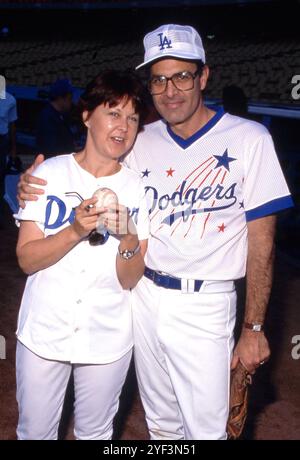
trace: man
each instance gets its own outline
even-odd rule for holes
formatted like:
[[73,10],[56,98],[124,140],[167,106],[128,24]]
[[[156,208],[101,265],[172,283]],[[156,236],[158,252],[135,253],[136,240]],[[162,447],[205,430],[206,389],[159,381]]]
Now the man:
[[67,79],[57,79],[50,88],[49,98],[49,102],[40,114],[37,125],[36,143],[37,151],[44,154],[47,156],[51,156],[66,153],[72,153],[75,149],[74,136],[72,132],[69,117],[72,105],[73,87]]
[[[202,93],[206,86],[209,74],[201,39],[196,30],[188,26],[164,25],[145,36],[145,60],[139,67],[149,68],[149,88],[156,108],[164,119],[147,126],[139,135],[132,151],[125,161],[129,166],[141,172],[150,204],[151,233],[147,254],[145,275],[133,292],[133,302],[135,345],[135,362],[139,386],[151,439],[226,439],[230,367],[234,368],[240,360],[251,373],[269,358],[270,352],[263,325],[271,287],[274,246],[275,212],[291,206],[292,201],[278,162],[270,136],[262,125],[227,114],[222,110],[215,112],[204,105]],[[234,280],[243,277],[247,270],[247,291],[243,332],[233,352],[233,334],[236,312],[236,298]],[[27,176],[27,182],[39,184],[44,182]],[[23,183],[23,190],[33,194],[33,189]],[[29,198],[23,192],[21,198]]]
[[[0,225],[2,225],[4,217],[4,204],[5,182],[5,175],[7,160],[7,156],[10,155],[13,162],[16,158],[16,133],[15,122],[17,119],[17,110],[16,99],[6,91],[4,87],[0,87]],[[0,68],[0,85],[5,82],[5,71]]]

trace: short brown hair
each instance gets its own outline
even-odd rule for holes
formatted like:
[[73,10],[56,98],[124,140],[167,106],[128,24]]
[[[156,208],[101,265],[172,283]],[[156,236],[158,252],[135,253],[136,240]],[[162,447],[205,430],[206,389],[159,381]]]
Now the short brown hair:
[[147,113],[146,91],[141,81],[136,75],[131,72],[121,72],[113,70],[108,70],[100,73],[88,84],[84,92],[81,96],[78,103],[78,108],[81,115],[85,111],[92,113],[100,104],[108,104],[110,108],[118,105],[123,98],[128,101],[132,101],[132,104],[136,112],[140,117],[140,124],[142,124],[146,117]]

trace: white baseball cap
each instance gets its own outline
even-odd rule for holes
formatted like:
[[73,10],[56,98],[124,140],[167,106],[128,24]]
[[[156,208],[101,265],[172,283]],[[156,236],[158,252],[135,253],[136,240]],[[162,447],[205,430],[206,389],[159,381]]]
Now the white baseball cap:
[[200,60],[205,64],[205,53],[200,35],[198,33],[192,26],[186,26],[180,25],[169,24],[161,26],[148,34],[144,38],[144,47],[145,49],[144,62],[136,67],[136,70],[156,60],[166,57],[171,57],[189,60]]

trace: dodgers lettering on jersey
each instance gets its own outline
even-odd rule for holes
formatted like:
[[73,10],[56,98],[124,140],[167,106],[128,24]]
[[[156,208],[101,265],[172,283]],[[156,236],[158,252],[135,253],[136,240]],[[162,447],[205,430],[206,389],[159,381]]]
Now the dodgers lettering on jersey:
[[[170,237],[172,238],[175,229],[180,232],[179,228],[181,227],[184,233],[181,235],[186,236],[195,225],[200,238],[203,238],[209,220],[213,215],[212,213],[224,212],[235,206],[238,200],[238,183],[230,178],[230,162],[237,160],[228,156],[228,149],[221,155],[213,155],[199,165],[195,165],[192,171],[188,170],[181,183],[173,182],[171,188],[171,192],[164,194],[160,193],[160,189],[150,185],[145,186],[146,193],[150,207],[150,214],[152,222],[152,227],[156,233],[154,226],[156,221],[158,226],[165,225],[170,226]],[[163,172],[168,178],[175,177],[176,170],[171,168]],[[220,221],[216,228],[218,232],[225,230],[224,223]],[[238,209],[244,206],[242,203],[238,203]],[[141,172],[144,178],[146,170]]]
[[[226,187],[220,183],[215,183],[221,171],[217,172],[211,183],[213,185],[208,185],[209,181],[202,187],[192,187],[193,182],[202,177],[198,170],[205,165],[199,165],[192,174],[189,174],[189,181],[186,177],[178,188],[170,195],[166,194],[159,197],[158,191],[155,187],[147,186],[145,188],[147,196],[150,196],[150,214],[154,212],[157,208],[161,211],[169,208],[170,214],[163,218],[162,223],[172,226],[181,217],[185,223],[191,216],[202,213],[214,212],[227,209],[233,206],[237,201],[235,190],[237,183],[233,183]],[[217,163],[211,170],[224,166],[229,171],[229,162],[236,160],[233,158],[229,158],[227,148],[222,156],[216,155],[212,156],[217,159]],[[166,172],[169,177],[176,171],[171,169]],[[204,167],[201,172],[206,174],[206,180],[209,176],[206,171],[207,167]],[[200,203],[210,201],[210,205],[202,207]],[[211,156],[204,164],[210,162],[210,166],[213,164]],[[176,209],[184,207],[184,210],[176,211]],[[145,177],[145,171],[142,171],[142,176]],[[225,173],[222,180],[223,181],[225,177]]]
[[148,125],[138,138],[133,150],[126,161],[131,167],[140,172],[144,182],[147,198],[150,205],[151,236],[146,257],[147,263],[151,268],[165,272],[177,277],[213,280],[230,280],[245,276],[247,245],[247,221],[265,216],[291,206],[292,200],[276,156],[272,140],[265,128],[257,123],[226,114],[220,109],[209,122],[189,139],[183,139],[176,135],[172,131],[162,120]]
[[62,199],[57,196],[53,195],[47,195],[47,204],[45,212],[45,229],[57,229],[65,225],[66,223],[71,224],[74,222],[75,215],[75,211],[72,207],[72,210],[67,212],[67,208],[66,204]]
[[[75,193],[72,198],[76,198],[77,202],[73,204],[70,210],[70,197],[66,197],[53,195],[47,195],[47,203],[45,213],[45,225],[44,223],[45,230],[56,230],[68,224],[73,224],[75,217],[75,206],[79,205],[81,201],[78,197],[74,196],[79,194]],[[132,209],[128,208],[128,214],[133,220],[136,225],[137,223],[139,208],[133,207]]]

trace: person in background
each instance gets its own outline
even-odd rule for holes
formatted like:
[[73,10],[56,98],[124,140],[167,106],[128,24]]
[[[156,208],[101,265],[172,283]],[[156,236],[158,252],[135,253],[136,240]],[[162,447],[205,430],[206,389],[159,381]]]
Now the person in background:
[[72,129],[70,115],[72,106],[73,88],[68,79],[58,79],[51,85],[49,95],[49,102],[41,112],[38,119],[36,134],[36,148],[39,153],[43,153],[47,157],[60,154],[75,152],[75,138]]
[[[148,235],[148,215],[143,184],[138,175],[119,162],[120,158],[131,149],[145,114],[144,89],[137,77],[108,70],[98,75],[87,87],[79,102],[82,119],[87,129],[87,139],[84,148],[77,153],[61,155],[48,159],[38,167],[35,173],[47,180],[46,192],[41,200],[31,202],[15,216],[20,222],[17,250],[19,265],[28,276],[20,308],[17,331],[16,369],[19,418],[17,431],[18,439],[56,440],[67,385],[72,369],[74,374],[75,404],[75,435],[77,439],[111,439],[113,420],[118,408],[119,398],[132,355],[133,344],[130,289],[134,287],[144,271],[144,256]],[[93,195],[100,187],[107,193],[115,192],[119,204],[96,207],[97,199]],[[95,239],[94,230],[101,227],[103,239]]]
[[241,117],[248,118],[248,101],[243,89],[235,85],[230,85],[223,88],[222,95],[223,107],[225,111],[232,115],[236,115]]
[[13,95],[12,95],[5,90],[5,69],[0,69],[0,76],[3,83],[3,88],[0,88],[0,226],[3,226],[4,216],[4,205],[5,183],[5,175],[8,156],[10,156],[13,163],[16,158],[16,130],[15,123],[17,119],[17,105],[16,100]]

